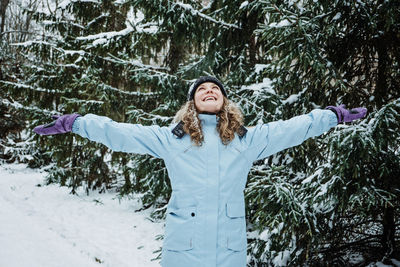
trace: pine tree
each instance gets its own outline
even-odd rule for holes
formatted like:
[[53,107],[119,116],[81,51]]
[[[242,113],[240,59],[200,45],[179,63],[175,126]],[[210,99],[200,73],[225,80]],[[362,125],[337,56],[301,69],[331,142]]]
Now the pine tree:
[[[265,1],[259,4],[266,14],[266,20],[257,31],[263,40],[271,60],[263,72],[263,77],[272,79],[273,88],[281,100],[278,104],[278,117],[283,119],[306,112],[313,108],[344,103],[350,107],[367,106],[370,114],[367,119],[358,125],[340,126],[333,133],[306,142],[302,145],[277,154],[253,169],[247,192],[251,225],[253,229],[258,229],[262,233],[249,241],[253,264],[300,264],[306,261],[310,264],[350,264],[350,253],[360,253],[366,262],[373,260],[387,260],[391,257],[399,257],[399,242],[395,227],[398,222],[399,184],[398,128],[399,70],[399,48],[396,44],[399,37],[399,4],[395,1],[337,1],[321,2]],[[266,102],[271,100],[264,96]]]

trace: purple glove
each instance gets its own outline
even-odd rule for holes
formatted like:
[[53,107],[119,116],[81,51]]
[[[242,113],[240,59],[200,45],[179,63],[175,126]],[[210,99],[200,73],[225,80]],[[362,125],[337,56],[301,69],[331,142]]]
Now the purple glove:
[[362,107],[354,108],[350,110],[346,109],[344,104],[343,104],[339,106],[327,106],[326,109],[333,111],[336,115],[338,119],[338,123],[349,122],[365,117],[366,113],[367,113],[367,109]]
[[41,135],[45,135],[60,134],[70,132],[72,131],[72,126],[76,118],[80,116],[82,116],[78,114],[68,114],[60,116],[54,115],[51,117],[56,120],[48,124],[42,125],[40,125],[34,128],[34,132]]

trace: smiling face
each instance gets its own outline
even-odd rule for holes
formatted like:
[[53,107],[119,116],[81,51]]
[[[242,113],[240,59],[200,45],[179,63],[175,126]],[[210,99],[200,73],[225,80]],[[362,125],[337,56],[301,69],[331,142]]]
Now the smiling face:
[[223,103],[223,95],[219,87],[215,84],[211,82],[206,82],[199,85],[196,91],[194,96],[194,100],[195,106],[198,112],[206,112],[217,113],[221,110]]

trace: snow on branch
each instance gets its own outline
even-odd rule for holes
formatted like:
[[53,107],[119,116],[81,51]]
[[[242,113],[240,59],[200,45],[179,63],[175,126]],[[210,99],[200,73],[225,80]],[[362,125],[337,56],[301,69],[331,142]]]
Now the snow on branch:
[[[155,73],[155,75],[166,77],[170,77],[178,79],[179,78],[175,75],[167,73],[170,69],[167,67],[161,67],[149,65],[146,65],[142,63],[138,60],[127,60],[121,59],[111,54],[108,55],[111,57],[101,57],[105,60],[115,63],[134,66],[134,67],[138,67],[136,69],[132,70],[132,72],[143,71],[148,71],[154,73]],[[167,71],[165,72],[162,71]]]
[[293,25],[292,24],[288,19],[285,19],[277,23],[275,22],[269,24],[268,27],[273,28],[279,28],[289,26]]
[[193,8],[190,4],[186,4],[179,2],[178,2],[174,5],[177,5],[191,12],[192,15],[201,17],[212,22],[216,24],[219,24],[226,28],[230,28],[241,29],[240,27],[234,24],[225,23],[225,22],[218,20],[215,19]]
[[255,121],[254,120],[250,123],[252,123],[256,122],[257,123],[261,123],[263,117],[268,117],[268,113],[261,107],[257,105],[254,101],[250,100],[248,97],[244,97],[237,93],[233,92],[230,93],[239,100],[237,100],[237,104],[245,106],[252,107],[252,109],[258,111],[256,112],[258,116],[257,122]]
[[[149,65],[144,64],[138,60],[124,60],[117,57],[111,54],[107,57],[102,57],[83,50],[66,50],[55,45],[51,43],[43,41],[28,41],[21,43],[13,43],[10,45],[18,46],[22,46],[26,47],[35,44],[45,45],[50,47],[66,55],[70,55],[72,56],[76,54],[82,57],[86,55],[95,56],[107,61],[120,64],[133,66],[139,68],[134,71],[146,70],[154,72],[158,74],[162,74],[165,76],[170,76],[177,77],[160,71],[169,71],[169,68],[165,67],[160,67]],[[78,68],[80,67],[74,64],[70,64],[68,65],[60,65],[58,66],[73,67]],[[106,33],[102,33],[97,35],[98,37],[102,34],[108,34]]]
[[65,0],[59,4],[59,8],[64,9],[66,9],[69,4],[76,3],[81,3],[83,2],[96,4],[101,5],[101,1],[91,0]]
[[63,97],[63,99],[64,99],[71,102],[85,105],[86,104],[95,104],[100,105],[104,104],[104,101],[94,100],[86,100],[82,99],[72,98]]
[[142,33],[153,34],[157,32],[159,28],[157,24],[153,22],[146,23],[142,24],[138,23],[136,24],[132,24],[129,20],[128,22],[132,25],[134,25],[136,34],[137,33]]
[[140,119],[146,121],[151,121],[152,123],[156,123],[158,119],[159,120],[165,122],[171,121],[172,119],[172,117],[163,116],[146,112],[144,110],[140,109],[136,109],[125,113],[129,115],[130,114],[136,115],[137,114],[144,115],[149,117],[151,118],[142,117],[141,115]]
[[124,91],[109,85],[103,84],[98,86],[100,87],[99,88],[105,91],[107,90],[116,92],[121,94],[133,96],[153,96],[158,95],[161,93],[155,92],[146,92],[128,91]]
[[307,88],[304,88],[302,91],[297,94],[293,94],[288,97],[284,100],[283,99],[282,104],[292,104],[300,99],[300,98],[307,90]]
[[56,46],[55,44],[49,42],[37,40],[30,40],[32,41],[28,41],[19,43],[12,43],[9,45],[17,46],[21,46],[26,47],[34,45],[34,44],[39,45],[48,46],[66,55],[73,55],[77,54],[81,56],[85,56],[83,55],[88,54],[90,53],[83,51],[85,50],[66,50]]
[[12,107],[16,109],[21,109],[38,113],[41,113],[49,116],[54,115],[60,115],[62,114],[58,113],[44,109],[39,109],[41,108],[35,107],[25,106],[20,103],[16,101],[10,102],[10,101],[6,99],[3,99],[1,100],[2,104],[3,104],[9,107]]
[[62,24],[69,25],[69,26],[71,25],[80,29],[85,29],[85,27],[79,24],[72,21],[64,20],[55,21],[47,20],[43,20],[42,23],[42,25],[57,25],[55,26]]
[[104,13],[99,16],[93,19],[87,23],[85,28],[90,28],[92,24],[97,23],[99,20],[110,16],[110,14],[108,13]]
[[135,30],[130,26],[128,26],[128,27],[120,31],[102,32],[97,34],[85,36],[77,37],[76,40],[83,41],[89,41],[94,40],[93,43],[94,46],[101,44],[103,44],[109,40],[115,37],[124,36],[129,34]]
[[253,93],[258,95],[262,92],[266,92],[271,94],[276,95],[276,93],[274,89],[273,90],[272,81],[268,78],[263,78],[263,81],[260,83],[256,83],[248,85],[244,85],[240,88],[239,92],[244,91],[253,91]]
[[131,65],[140,68],[139,70],[152,70],[169,71],[169,68],[165,67],[159,67],[150,65],[146,65],[141,62],[138,60],[125,60],[117,57],[109,53],[108,54],[109,57],[103,57],[103,59],[111,62],[126,65]]
[[15,87],[20,88],[28,89],[34,91],[50,93],[58,94],[57,93],[61,94],[63,92],[55,89],[44,89],[46,88],[35,87],[28,85],[20,83],[11,82],[5,81],[0,81],[2,83],[7,85],[11,85]]
[[93,41],[93,46],[101,45],[102,44],[107,43],[107,41],[114,38],[128,35],[133,32],[138,33],[148,33],[152,34],[156,32],[157,32],[158,28],[154,23],[149,23],[138,25],[134,25],[130,22],[128,20],[128,24],[126,28],[122,30],[118,31],[103,32],[96,34],[84,36],[77,37],[76,40],[81,41]]
[[35,41],[31,40],[31,41],[22,42],[18,43],[12,43],[9,45],[16,46],[21,46],[25,47],[30,46],[34,44],[38,44],[51,46],[51,43],[44,41]]

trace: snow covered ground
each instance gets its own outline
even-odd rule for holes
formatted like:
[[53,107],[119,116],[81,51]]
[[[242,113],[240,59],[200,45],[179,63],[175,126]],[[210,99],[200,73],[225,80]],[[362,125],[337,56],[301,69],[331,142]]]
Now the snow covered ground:
[[[155,223],[148,220],[149,211],[133,212],[141,207],[138,200],[125,200],[119,201],[115,194],[98,194],[93,192],[88,196],[83,192],[78,191],[78,195],[69,194],[70,189],[56,185],[36,186],[43,183],[45,173],[27,168],[22,164],[0,165],[0,267],[100,267],[104,266],[117,267],[160,267],[159,260],[152,260],[159,254],[154,252],[162,247],[162,241],[155,240],[156,235],[163,234],[163,223]],[[392,259],[393,265],[385,265],[380,262],[370,263],[367,267],[383,267],[400,266],[400,262]]]
[[115,194],[99,194],[93,193],[88,196],[83,192],[73,195],[69,194],[70,189],[56,185],[36,186],[43,183],[45,174],[37,170],[28,169],[25,165],[0,165],[0,267],[89,267],[93,266],[142,267],[160,266],[158,260],[152,261],[158,254],[153,252],[161,247],[162,242],[155,240],[156,235],[163,233],[163,223],[155,223],[148,220],[149,211],[133,212],[140,207],[139,201],[133,200],[125,200],[119,201]]

